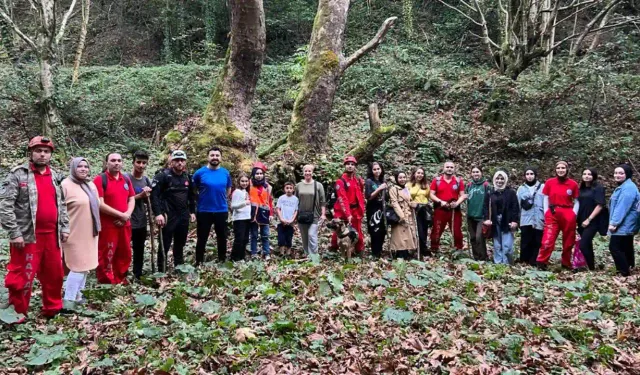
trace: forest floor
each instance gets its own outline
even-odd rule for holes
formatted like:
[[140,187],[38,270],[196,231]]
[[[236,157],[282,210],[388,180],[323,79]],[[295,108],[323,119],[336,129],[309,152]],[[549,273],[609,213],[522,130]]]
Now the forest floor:
[[[89,303],[73,313],[48,320],[38,316],[41,287],[36,283],[27,324],[12,326],[2,324],[0,335],[0,374],[222,374],[226,373],[289,374],[376,374],[380,373],[523,374],[559,373],[636,374],[640,372],[640,281],[637,274],[627,279],[616,277],[604,239],[596,238],[598,271],[574,273],[555,266],[545,272],[519,265],[510,267],[471,260],[466,254],[449,251],[450,239],[446,235],[442,253],[424,262],[356,259],[349,263],[325,249],[329,234],[325,229],[321,239],[323,255],[304,260],[275,257],[271,262],[255,261],[222,264],[208,263],[199,270],[185,264],[167,275],[159,274],[143,276],[143,282],[122,286],[96,286],[92,278],[85,295]],[[4,277],[8,255],[0,255],[0,277]],[[0,320],[9,322],[16,316],[3,309]],[[193,260],[194,242],[187,245],[187,263]],[[0,289],[0,303],[7,301],[6,289]],[[551,260],[558,265],[559,252]]]

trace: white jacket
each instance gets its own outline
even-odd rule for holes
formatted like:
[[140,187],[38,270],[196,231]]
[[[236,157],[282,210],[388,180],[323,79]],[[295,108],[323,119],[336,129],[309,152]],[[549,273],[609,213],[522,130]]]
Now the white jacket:
[[251,218],[251,206],[246,204],[246,202],[249,196],[247,191],[245,190],[236,189],[233,193],[231,202],[232,216],[232,221],[242,220],[246,220]]

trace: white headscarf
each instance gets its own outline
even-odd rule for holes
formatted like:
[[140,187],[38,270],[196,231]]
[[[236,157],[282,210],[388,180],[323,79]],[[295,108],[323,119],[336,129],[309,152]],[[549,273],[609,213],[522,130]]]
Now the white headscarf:
[[[494,173],[493,180],[492,180],[494,188],[499,191],[501,191],[505,189],[507,185],[508,181],[508,177],[507,173],[501,170],[498,171]],[[505,182],[504,184],[500,189],[496,183],[496,177],[499,176],[503,176],[505,180]]]

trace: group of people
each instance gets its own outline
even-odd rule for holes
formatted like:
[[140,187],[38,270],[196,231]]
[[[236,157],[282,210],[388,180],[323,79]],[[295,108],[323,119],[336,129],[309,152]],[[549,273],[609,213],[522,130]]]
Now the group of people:
[[[558,236],[562,232],[562,265],[569,269],[578,231],[579,247],[589,269],[596,269],[592,241],[597,233],[611,235],[610,250],[619,273],[627,277],[634,266],[633,237],[638,230],[640,193],[631,179],[633,170],[626,164],[615,169],[614,178],[617,185],[607,208],[604,189],[594,169],[584,169],[580,185],[569,177],[568,164],[562,160],[556,164],[555,177],[542,183],[533,167],[524,170],[524,182],[515,192],[509,185],[509,173],[499,169],[489,183],[480,167],[473,167],[468,183],[457,175],[454,163],[445,162],[442,173],[429,182],[423,168],[417,168],[410,174],[395,171],[393,181],[386,178],[382,162],[370,163],[366,180],[357,176],[357,161],[352,155],[344,158],[344,172],[332,187],[332,198],[327,198],[323,184],[314,179],[314,165],[304,165],[302,182],[285,182],[283,195],[274,202],[271,185],[266,178],[267,166],[256,161],[249,175],[240,173],[234,187],[230,172],[222,166],[222,151],[215,146],[208,150],[208,163],[191,175],[186,170],[187,154],[179,149],[170,154],[168,165],[150,178],[145,175],[150,156],[144,151],[134,152],[131,173],[123,173],[123,157],[116,152],[106,155],[104,171],[91,178],[91,167],[86,158],[72,158],[68,177],[64,178],[49,166],[55,146],[50,138],[38,136],[30,140],[28,147],[29,161],[12,169],[0,188],[0,222],[10,239],[10,259],[5,284],[9,292],[9,302],[17,313],[26,314],[30,300],[33,280],[37,276],[42,286],[43,316],[53,316],[63,308],[63,299],[75,303],[84,303],[82,294],[89,272],[95,269],[98,282],[110,284],[127,283],[127,275],[132,262],[134,278],[140,278],[143,272],[144,251],[149,229],[158,226],[157,269],[166,273],[168,250],[172,248],[174,267],[184,263],[184,250],[191,223],[197,222],[195,259],[196,267],[203,262],[212,227],[216,236],[218,262],[227,258],[227,228],[230,212],[234,235],[230,260],[243,261],[249,244],[251,257],[270,259],[270,225],[276,217],[278,245],[283,254],[292,253],[294,233],[300,232],[304,254],[317,254],[319,228],[331,212],[333,219],[348,223],[357,234],[353,249],[363,255],[365,247],[363,223],[368,230],[372,257],[381,257],[386,238],[389,233],[389,249],[395,258],[426,257],[439,251],[441,236],[449,226],[455,249],[463,250],[462,203],[467,202],[467,225],[473,258],[488,261],[486,238],[493,238],[493,262],[508,264],[513,263],[515,231],[521,230],[520,261],[545,268]],[[331,248],[338,247],[338,233],[332,233]],[[65,266],[69,271],[62,295]]]

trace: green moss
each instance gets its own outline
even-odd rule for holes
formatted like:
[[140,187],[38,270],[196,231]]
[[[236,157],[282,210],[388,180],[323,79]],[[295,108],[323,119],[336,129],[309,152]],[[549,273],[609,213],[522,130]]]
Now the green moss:
[[175,130],[171,130],[166,134],[165,139],[168,143],[177,143],[181,141],[183,137],[181,133],[179,131]]

